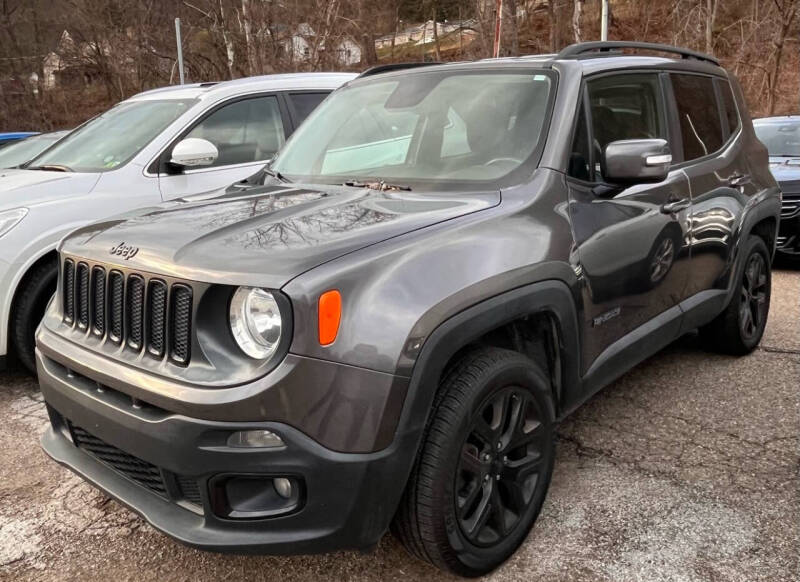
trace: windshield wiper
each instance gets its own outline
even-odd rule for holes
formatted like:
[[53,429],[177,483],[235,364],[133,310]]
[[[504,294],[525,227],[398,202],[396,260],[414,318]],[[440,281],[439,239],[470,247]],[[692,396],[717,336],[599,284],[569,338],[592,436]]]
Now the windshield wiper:
[[63,165],[49,164],[44,165],[30,166],[25,166],[24,169],[33,170],[52,171],[69,172],[73,172],[73,170],[67,166]]
[[279,171],[272,170],[266,165],[262,170],[265,174],[275,178],[285,183],[291,183],[291,180],[282,175]]
[[364,188],[381,191],[411,191],[411,187],[404,185],[397,185],[388,183],[382,180],[373,182],[364,182],[356,180],[348,180],[343,183],[344,186]]

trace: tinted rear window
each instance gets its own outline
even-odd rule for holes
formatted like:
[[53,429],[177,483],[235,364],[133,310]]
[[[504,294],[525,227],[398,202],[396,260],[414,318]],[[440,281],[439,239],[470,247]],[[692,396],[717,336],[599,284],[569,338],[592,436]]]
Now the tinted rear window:
[[672,80],[680,124],[685,160],[691,160],[713,153],[723,145],[723,136],[720,113],[718,109],[712,78],[703,76],[677,74],[672,76]]
[[295,115],[295,121],[298,125],[303,122],[314,109],[324,100],[328,93],[293,93],[289,96],[293,106]]

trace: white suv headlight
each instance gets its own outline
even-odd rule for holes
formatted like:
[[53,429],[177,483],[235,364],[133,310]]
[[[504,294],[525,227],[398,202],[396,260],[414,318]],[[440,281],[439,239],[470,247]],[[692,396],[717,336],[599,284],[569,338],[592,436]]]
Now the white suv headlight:
[[265,360],[271,357],[277,349],[281,338],[282,328],[282,322],[279,306],[272,293],[258,288],[240,287],[236,291],[231,302],[229,316],[232,333],[239,347],[249,356],[255,359]]
[[28,213],[28,208],[17,208],[11,210],[0,212],[0,238],[8,232],[22,220]]

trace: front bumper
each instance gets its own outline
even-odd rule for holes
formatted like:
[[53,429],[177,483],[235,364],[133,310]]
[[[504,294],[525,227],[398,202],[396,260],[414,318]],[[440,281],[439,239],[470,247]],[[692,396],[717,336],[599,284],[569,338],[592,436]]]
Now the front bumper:
[[[375,453],[342,453],[329,450],[289,425],[277,422],[240,422],[204,420],[173,413],[138,402],[123,393],[105,387],[60,365],[37,350],[37,366],[41,388],[51,417],[51,427],[42,437],[42,447],[51,457],[138,513],[156,528],[183,543],[207,550],[264,553],[313,553],[347,549],[367,549],[375,546],[387,529],[403,491],[418,437],[418,432],[398,433],[390,447]],[[212,484],[220,475],[295,476],[302,484],[299,508],[284,515],[261,519],[232,519],[220,515]],[[281,436],[286,446],[278,450],[247,450],[228,447],[225,440],[231,432],[246,429],[267,429]],[[75,444],[73,427],[81,427],[123,460],[105,461]],[[162,480],[164,493],[159,494],[119,469],[140,462],[153,467]]]

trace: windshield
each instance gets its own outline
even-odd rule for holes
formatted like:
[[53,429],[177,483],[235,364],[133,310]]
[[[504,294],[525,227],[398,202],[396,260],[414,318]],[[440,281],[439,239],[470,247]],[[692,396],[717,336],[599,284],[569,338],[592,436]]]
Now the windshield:
[[40,166],[59,166],[67,170],[86,172],[102,172],[117,168],[125,164],[171,123],[191,107],[196,100],[150,100],[126,102],[121,103],[86,123],[66,137],[53,147],[34,159],[27,167],[32,168]]
[[754,125],[755,132],[760,141],[767,147],[770,156],[800,157],[800,122],[787,120],[785,123],[776,123],[772,122],[762,124]]
[[12,144],[0,150],[0,168],[12,168],[24,163],[36,156],[69,132],[64,131],[37,135],[30,137]]
[[281,151],[271,166],[272,170],[294,181],[337,183],[353,180],[375,180],[403,184],[411,182],[456,182],[461,185],[494,183],[521,167],[538,149],[552,91],[549,72],[485,71],[422,72],[357,83],[334,92],[302,125]]

